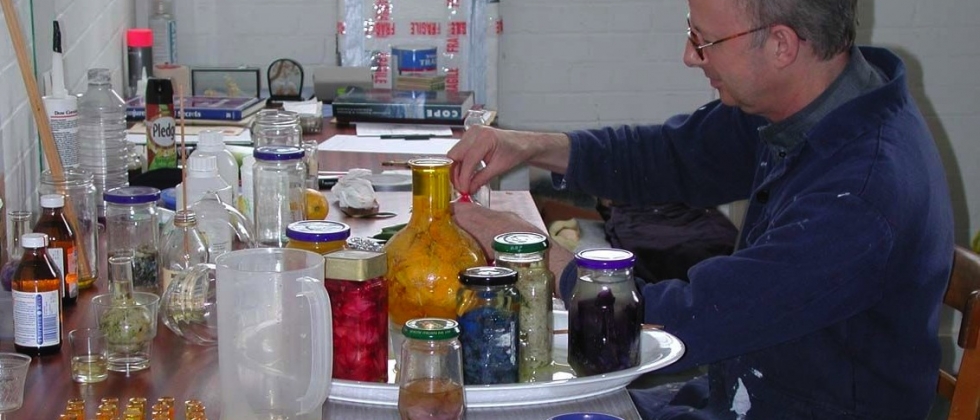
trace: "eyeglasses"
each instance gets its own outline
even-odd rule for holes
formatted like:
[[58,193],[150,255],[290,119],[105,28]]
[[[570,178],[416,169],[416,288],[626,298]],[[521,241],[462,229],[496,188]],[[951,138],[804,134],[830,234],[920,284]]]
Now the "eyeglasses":
[[688,16],[687,20],[688,26],[687,34],[690,42],[692,45],[700,60],[704,60],[704,56],[703,49],[733,39],[759,31],[769,28],[772,25],[767,25],[763,26],[713,41],[709,41],[703,42],[699,35],[694,32],[691,27],[690,17]]

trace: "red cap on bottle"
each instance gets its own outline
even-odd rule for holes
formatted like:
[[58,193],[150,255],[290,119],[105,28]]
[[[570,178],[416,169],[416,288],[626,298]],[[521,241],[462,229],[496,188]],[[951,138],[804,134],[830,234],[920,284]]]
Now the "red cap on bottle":
[[144,47],[152,47],[153,41],[153,35],[151,29],[139,28],[128,29],[126,34],[127,42],[127,46],[139,48]]

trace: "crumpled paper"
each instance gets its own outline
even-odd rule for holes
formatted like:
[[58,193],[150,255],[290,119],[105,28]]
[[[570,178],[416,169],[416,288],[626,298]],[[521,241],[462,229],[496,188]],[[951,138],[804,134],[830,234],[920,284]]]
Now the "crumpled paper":
[[335,197],[337,197],[339,206],[357,209],[370,209],[378,206],[374,189],[371,182],[366,178],[373,173],[367,169],[356,168],[348,171],[348,173],[340,178],[331,190]]

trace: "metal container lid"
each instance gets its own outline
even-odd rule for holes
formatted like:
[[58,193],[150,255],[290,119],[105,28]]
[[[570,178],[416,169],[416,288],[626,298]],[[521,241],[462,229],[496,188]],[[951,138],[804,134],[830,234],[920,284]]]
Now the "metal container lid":
[[625,250],[613,248],[596,248],[594,249],[587,249],[576,253],[575,260],[578,267],[590,269],[618,269],[633,268],[635,261],[635,255],[631,252]]
[[529,232],[512,232],[494,236],[492,248],[498,252],[519,254],[526,253],[539,252],[547,249],[549,245],[547,237],[541,234]]
[[298,147],[292,146],[263,146],[257,148],[253,151],[253,155],[257,160],[274,161],[290,160],[303,158],[305,154],[304,150]]
[[154,202],[160,198],[161,194],[160,190],[156,188],[143,186],[125,186],[112,189],[104,193],[104,200],[110,203],[119,204],[138,204]]
[[512,269],[503,267],[485,266],[474,267],[463,270],[459,275],[460,282],[465,285],[488,286],[497,286],[508,285],[516,283],[518,279],[518,273]]
[[363,281],[381,277],[387,273],[387,261],[385,253],[359,250],[339,250],[325,255],[325,279],[332,280]]
[[346,240],[350,235],[350,227],[344,223],[331,221],[319,220],[305,220],[291,223],[287,226],[286,236],[290,239],[307,242],[329,242],[341,240]]
[[438,318],[419,318],[410,320],[402,327],[402,334],[407,338],[429,340],[443,340],[456,338],[459,334],[459,330],[458,323],[454,320]]

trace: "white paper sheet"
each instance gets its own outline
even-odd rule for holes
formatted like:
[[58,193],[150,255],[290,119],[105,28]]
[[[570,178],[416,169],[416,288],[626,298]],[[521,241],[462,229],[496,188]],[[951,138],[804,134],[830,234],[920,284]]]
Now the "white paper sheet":
[[402,154],[429,155],[444,155],[457,143],[459,139],[447,138],[434,138],[426,140],[382,139],[378,137],[360,137],[352,135],[336,135],[318,144],[318,150],[331,151]]
[[366,137],[393,136],[421,136],[425,135],[437,137],[452,137],[453,133],[449,126],[405,124],[379,123],[368,123],[360,122],[356,124],[356,130],[357,136]]

